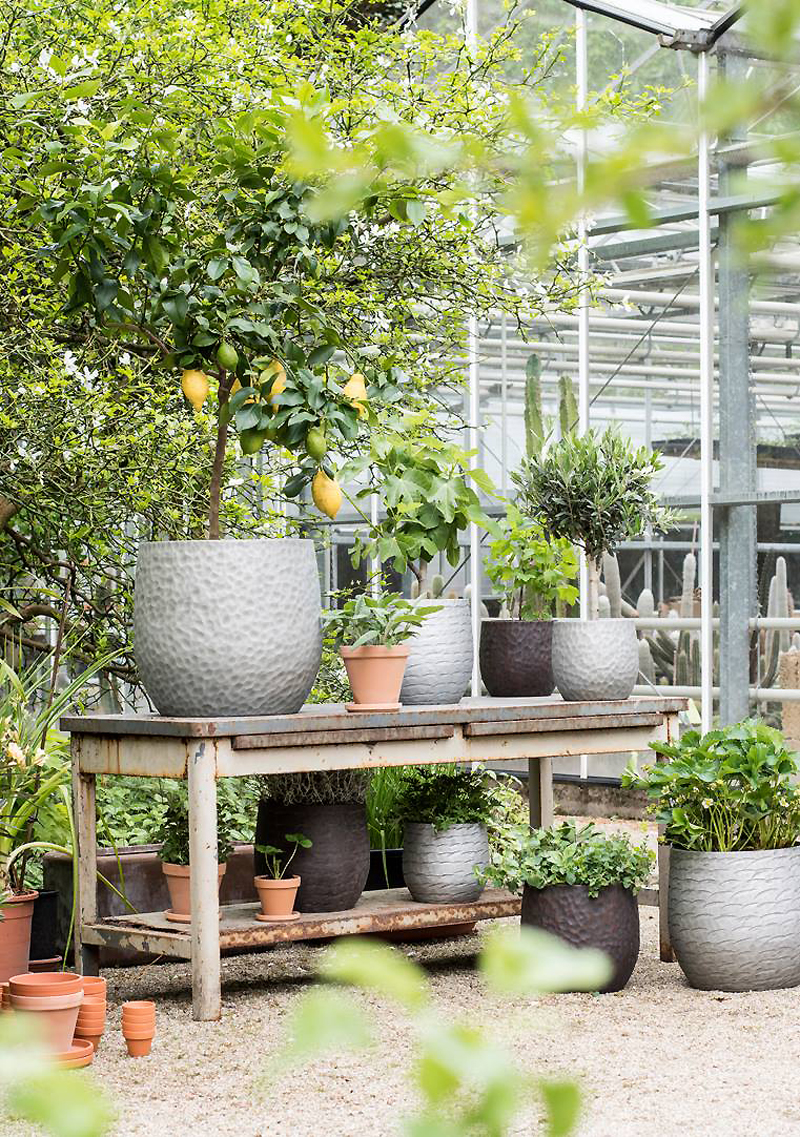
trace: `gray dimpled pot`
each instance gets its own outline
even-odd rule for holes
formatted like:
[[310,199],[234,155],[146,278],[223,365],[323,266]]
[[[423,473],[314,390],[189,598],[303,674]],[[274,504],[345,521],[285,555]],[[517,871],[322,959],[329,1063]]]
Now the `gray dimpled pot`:
[[415,901],[427,903],[469,902],[478,899],[484,887],[476,878],[474,871],[476,864],[485,869],[489,862],[489,849],[486,827],[479,823],[457,823],[438,833],[430,823],[408,822],[404,827],[403,872],[406,885]]
[[441,605],[440,610],[428,616],[418,632],[407,642],[410,650],[399,701],[405,705],[418,705],[456,703],[464,696],[471,679],[473,660],[473,645],[470,602],[465,599],[424,599],[419,602],[424,605]]
[[140,546],[137,564],[134,611],[134,651],[143,685],[161,715],[197,717],[240,716],[298,712],[311,689],[320,664],[321,648],[319,579],[313,541],[294,538],[279,539],[169,542],[146,543]]
[[568,701],[625,700],[631,695],[638,675],[639,667],[638,643],[635,626],[632,620],[622,618],[585,621],[574,619],[555,620],[552,643],[552,664],[555,683],[563,698]]

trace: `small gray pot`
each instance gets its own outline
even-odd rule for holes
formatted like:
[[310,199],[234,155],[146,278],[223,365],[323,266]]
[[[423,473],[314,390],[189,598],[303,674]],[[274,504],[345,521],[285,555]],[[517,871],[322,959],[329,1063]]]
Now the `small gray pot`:
[[166,542],[145,543],[140,546],[136,574],[134,614],[135,655],[143,685],[161,715],[205,717],[262,715],[298,712],[310,691],[319,668],[321,652],[319,579],[313,541],[283,537],[279,539]]
[[800,846],[788,849],[725,853],[701,852],[671,848],[668,913],[670,934],[675,955],[690,985],[698,989],[735,991],[776,989],[800,986]]
[[406,885],[415,901],[426,903],[453,903],[475,901],[481,894],[485,886],[477,880],[473,869],[477,866],[484,868],[489,864],[489,848],[486,827],[480,823],[457,823],[438,833],[429,823],[405,823],[404,830],[403,870]]
[[407,641],[410,651],[400,696],[401,703],[406,705],[445,704],[458,702],[464,695],[470,682],[473,662],[473,645],[470,602],[465,599],[438,599],[419,599],[422,605],[441,605],[440,610],[428,616],[416,635]]
[[631,695],[639,672],[639,657],[636,630],[633,620],[621,618],[585,621],[574,619],[555,620],[553,629],[552,654],[553,673],[556,685],[563,698],[568,701],[625,700]]

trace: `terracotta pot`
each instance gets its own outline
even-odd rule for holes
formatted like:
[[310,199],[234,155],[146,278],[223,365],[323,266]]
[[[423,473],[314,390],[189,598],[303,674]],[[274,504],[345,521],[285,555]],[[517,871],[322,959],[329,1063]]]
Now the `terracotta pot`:
[[94,1057],[94,1047],[89,1039],[76,1039],[66,1052],[56,1055],[57,1065],[62,1068],[78,1068],[90,1065]]
[[82,977],[73,973],[61,972],[44,972],[40,973],[26,973],[14,975],[10,978],[10,992],[15,995],[40,997],[62,995],[80,992],[83,994],[83,986]]
[[122,1027],[123,1033],[127,1033],[131,1031],[148,1030],[152,1033],[155,1029],[155,1016],[137,1015],[139,1016],[127,1017],[122,1019]]
[[0,1011],[4,1011],[8,1009],[10,1005],[10,985],[8,981],[3,981],[0,985]]
[[84,1006],[100,1006],[105,1012],[107,1005],[107,1001],[104,994],[95,994],[84,992]]
[[106,1004],[98,1004],[86,1003],[85,1000],[80,1009],[78,1022],[100,1021],[104,1021],[106,1017]]
[[0,926],[0,981],[7,981],[11,977],[27,971],[30,952],[31,926],[34,904],[38,892],[32,891],[8,897],[4,904]]
[[254,877],[254,883],[256,887],[264,916],[275,918],[287,917],[292,914],[301,879],[299,875],[283,879],[276,879],[265,876]]
[[95,1034],[79,1034],[77,1031],[72,1042],[75,1044],[86,1043],[90,1043],[92,1048],[92,1053],[95,1054],[99,1048],[99,1045],[102,1038],[102,1032]]
[[122,1006],[122,1012],[123,1018],[132,1015],[144,1013],[155,1015],[155,1005],[154,1001],[148,1000],[135,1000],[125,1002]]
[[550,620],[484,619],[481,624],[480,653],[480,669],[483,682],[491,697],[539,697],[552,695],[555,685],[552,667],[552,646],[553,624]]
[[84,992],[88,995],[102,994],[105,998],[107,987],[106,978],[99,976],[88,976],[84,975],[82,978]]
[[79,991],[67,995],[34,997],[18,996],[11,993],[11,1005],[16,1013],[31,1015],[36,1017],[51,1050],[57,1054],[67,1051],[72,1043],[83,993]]
[[340,651],[345,664],[355,704],[376,705],[390,707],[399,705],[399,697],[410,649],[407,645],[402,644],[392,647],[377,645],[366,645],[358,648],[342,647]]
[[151,1037],[138,1039],[130,1038],[125,1039],[129,1057],[136,1058],[150,1055],[152,1044],[152,1035]]
[[46,959],[35,960],[31,959],[28,965],[28,973],[34,973],[51,972],[56,971],[61,963],[63,957],[59,956],[56,956]]
[[[162,868],[170,896],[170,910],[175,916],[191,917],[191,901],[190,866],[175,865],[162,861]],[[218,882],[221,883],[227,867],[225,863],[218,866]]]

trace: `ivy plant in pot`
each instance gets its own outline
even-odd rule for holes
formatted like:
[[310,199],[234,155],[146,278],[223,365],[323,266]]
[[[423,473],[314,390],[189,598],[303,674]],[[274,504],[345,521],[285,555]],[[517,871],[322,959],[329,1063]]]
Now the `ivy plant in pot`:
[[570,820],[548,829],[532,829],[527,825],[505,830],[495,844],[492,863],[483,878],[514,892],[522,891],[521,924],[545,930],[578,947],[602,949],[612,962],[613,974],[603,992],[622,990],[631,976],[639,955],[640,933],[637,893],[647,880],[656,857],[645,845],[634,845],[625,833],[605,835],[593,823],[580,827]]
[[702,735],[692,729],[675,742],[651,744],[662,760],[638,773],[630,767],[622,782],[646,791],[653,815],[664,827],[664,840],[669,847],[669,929],[675,956],[692,987],[736,991],[793,987],[800,984],[800,792],[797,787],[798,761],[787,749],[779,732],[758,721],[747,721]]
[[403,867],[405,882],[414,900],[426,903],[468,902],[478,899],[484,887],[475,870],[484,870],[490,861],[487,827],[495,805],[496,791],[493,780],[481,769],[463,769],[450,766],[426,766],[408,769],[398,795],[396,809],[404,828]]
[[662,466],[659,456],[644,447],[636,448],[609,427],[602,435],[592,431],[580,436],[570,433],[553,445],[543,457],[528,459],[512,476],[518,488],[518,504],[523,516],[540,523],[550,540],[566,540],[585,551],[588,575],[588,620],[558,620],[554,626],[552,655],[555,683],[565,700],[627,699],[631,694],[638,674],[639,660],[636,630],[632,621],[623,618],[598,620],[599,575],[603,554],[613,553],[620,542],[640,536],[645,530],[664,531],[673,524],[673,513],[659,505],[650,485]]
[[495,591],[502,597],[503,607],[500,618],[484,618],[481,626],[480,659],[481,676],[489,695],[495,697],[537,697],[551,695],[555,686],[552,667],[553,612],[575,602],[579,592],[572,582],[578,573],[577,557],[570,542],[563,538],[548,540],[537,522],[524,519],[515,505],[509,503],[499,536],[491,544],[486,569]]
[[403,705],[444,704],[458,702],[468,688],[473,666],[473,638],[469,598],[443,595],[445,583],[442,579],[437,586],[428,576],[430,562],[441,553],[453,568],[461,562],[459,536],[473,523],[496,532],[495,522],[486,515],[477,490],[493,496],[495,490],[484,470],[470,466],[471,455],[453,443],[439,438],[422,413],[399,420],[372,436],[369,458],[358,459],[354,468],[370,468],[370,481],[361,492],[361,498],[375,491],[380,497],[385,516],[376,524],[370,523],[356,543],[352,557],[356,566],[366,557],[374,557],[403,574],[408,570],[413,574],[412,597],[420,606],[435,598],[437,609],[408,641],[409,653],[400,696]]
[[368,772],[361,770],[335,770],[322,772],[266,775],[257,778],[261,793],[256,824],[254,863],[255,876],[263,876],[267,868],[265,855],[259,851],[259,846],[277,848],[284,859],[293,853],[293,845],[285,834],[303,834],[309,844],[298,844],[294,851],[293,870],[301,879],[295,905],[298,912],[342,911],[354,907],[364,888],[370,868],[370,843],[367,829],[365,801],[369,777]]
[[378,596],[362,595],[346,600],[341,607],[328,610],[323,617],[327,629],[331,631],[340,647],[355,701],[347,706],[348,711],[398,710],[402,680],[409,654],[408,639],[421,627],[428,617],[439,610],[438,606],[415,604],[394,593],[385,593]]
[[296,896],[302,880],[297,874],[287,878],[287,872],[299,848],[311,848],[312,842],[302,834],[284,834],[284,841],[289,850],[288,855],[284,852],[284,848],[268,845],[258,845],[255,850],[265,858],[266,872],[254,878],[254,882],[262,908],[261,914],[256,914],[256,920],[267,923],[292,921],[299,917],[299,913],[293,912]]
[[[166,805],[155,838],[161,845],[159,855],[172,906],[165,913],[166,919],[176,923],[191,923],[190,829],[188,799],[185,787],[180,785],[167,792]],[[227,868],[227,859],[233,847],[232,832],[232,819],[228,802],[219,798],[217,812],[217,841],[218,877],[220,885]]]

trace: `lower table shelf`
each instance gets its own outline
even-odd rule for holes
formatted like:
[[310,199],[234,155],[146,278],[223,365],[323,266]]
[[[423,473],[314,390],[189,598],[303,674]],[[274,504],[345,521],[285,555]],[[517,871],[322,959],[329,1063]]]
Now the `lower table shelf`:
[[[243,903],[221,907],[220,916],[220,951],[264,947],[285,942],[333,938],[346,935],[411,932],[418,930],[517,915],[520,911],[520,898],[502,890],[487,889],[477,901],[451,904],[426,904],[414,902],[406,888],[364,893],[355,908],[343,912],[307,913],[292,923],[270,925],[258,923],[254,914],[261,909],[257,903]],[[129,948],[149,954],[158,954],[185,959],[191,958],[190,928],[169,922],[162,911],[113,917],[82,925],[82,940],[88,944]]]

